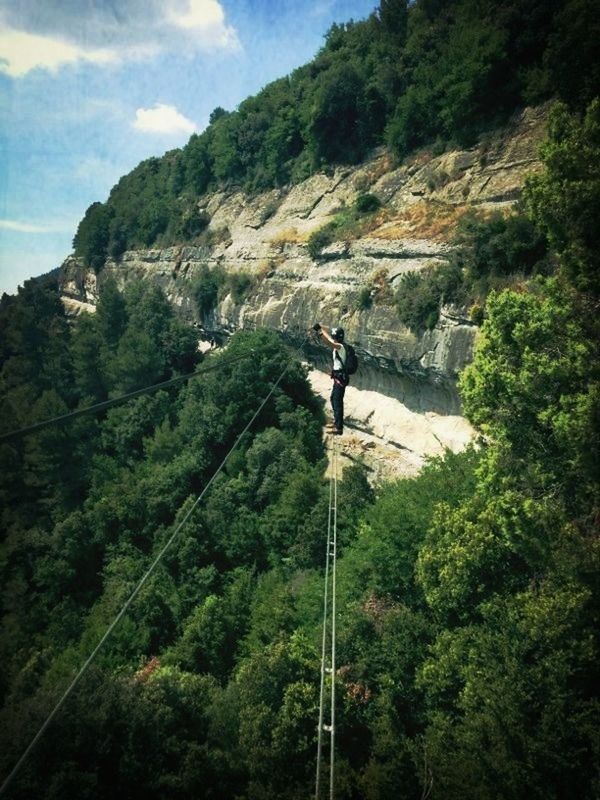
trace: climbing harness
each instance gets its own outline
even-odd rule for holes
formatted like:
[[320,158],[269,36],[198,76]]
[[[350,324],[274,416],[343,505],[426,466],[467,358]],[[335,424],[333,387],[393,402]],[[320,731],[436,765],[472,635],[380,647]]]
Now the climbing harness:
[[[319,707],[315,800],[321,800],[323,733],[330,733],[329,792],[330,800],[334,799],[335,737],[335,682],[336,660],[336,571],[337,549],[337,463],[338,447],[332,435],[331,450],[331,468],[329,490],[329,501],[324,586],[323,619]],[[324,723],[325,703],[325,674],[330,675],[329,723]],[[327,639],[328,627],[330,634],[330,649],[329,666],[327,666]],[[329,615],[329,595],[331,595],[331,612]]]

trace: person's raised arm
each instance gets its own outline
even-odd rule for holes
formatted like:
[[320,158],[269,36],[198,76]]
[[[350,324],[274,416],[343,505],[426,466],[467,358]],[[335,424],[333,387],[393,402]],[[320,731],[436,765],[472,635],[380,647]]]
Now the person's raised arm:
[[328,328],[322,324],[316,323],[313,327],[315,331],[321,334],[321,335],[325,341],[332,349],[339,350],[341,349],[342,345],[341,343],[335,341],[332,337]]

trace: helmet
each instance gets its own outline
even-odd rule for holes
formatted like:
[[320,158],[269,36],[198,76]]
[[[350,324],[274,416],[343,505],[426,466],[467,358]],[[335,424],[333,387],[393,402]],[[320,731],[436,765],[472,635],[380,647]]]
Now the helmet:
[[332,338],[337,342],[343,342],[344,338],[344,332],[343,328],[334,327],[331,331]]

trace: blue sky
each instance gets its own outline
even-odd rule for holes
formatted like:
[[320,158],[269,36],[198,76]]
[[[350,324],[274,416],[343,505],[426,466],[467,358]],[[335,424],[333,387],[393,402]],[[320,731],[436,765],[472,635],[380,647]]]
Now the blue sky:
[[246,97],[310,59],[323,43],[323,35],[332,23],[365,18],[377,4],[375,0],[109,0],[2,0],[0,7],[0,292],[12,293],[26,279],[57,267],[69,252],[78,221],[92,202],[105,199],[116,181],[143,159],[185,144],[193,131],[202,131],[216,105],[232,110]]

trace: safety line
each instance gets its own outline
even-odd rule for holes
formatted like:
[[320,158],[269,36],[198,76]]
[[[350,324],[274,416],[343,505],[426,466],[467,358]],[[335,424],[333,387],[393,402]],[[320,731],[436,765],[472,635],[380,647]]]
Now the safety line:
[[[324,709],[324,695],[326,651],[327,626],[328,610],[328,594],[329,572],[331,540],[332,509],[333,487],[333,471],[330,475],[329,488],[329,499],[327,533],[324,591],[322,644],[321,658],[318,733],[317,752],[316,783],[315,788],[315,800],[320,800],[321,775],[322,743]],[[333,449],[332,447],[331,457],[332,467],[333,465]]]
[[0,444],[40,430],[54,424],[59,424],[88,413],[100,411],[130,399],[161,388],[165,388],[186,380],[203,375],[207,373],[242,360],[254,354],[255,350],[251,350],[246,353],[227,359],[222,359],[217,363],[206,368],[169,379],[125,394],[84,408],[75,410],[4,434],[0,434]]
[[334,799],[334,777],[335,755],[335,685],[336,663],[336,571],[337,549],[337,446],[334,438],[334,495],[333,518],[333,539],[332,590],[331,613],[332,620],[331,625],[331,737],[330,760],[330,800]]
[[[292,364],[292,356],[288,363],[257,410],[237,438],[217,469],[165,545],[161,550],[128,599],[101,639],[49,715],[0,787],[0,796],[4,793],[27,759],[29,755],[71,693],[85,673],[99,651],[129,607],[196,508],[226,463],[279,385]],[[293,355],[301,351],[308,337],[308,335]]]
[[[333,435],[332,435],[327,536],[327,543],[324,588],[323,623],[319,703],[319,712],[315,793],[315,800],[320,800],[321,786],[323,732],[328,732],[330,736],[329,791],[330,800],[334,799],[335,763],[335,681],[336,659],[336,572],[337,550],[337,467],[338,449]],[[329,699],[330,715],[329,724],[324,724],[325,688],[325,673],[330,673],[330,695]],[[327,656],[327,633],[330,616],[330,666],[326,668]],[[329,614],[329,585],[331,579],[331,611]]]

